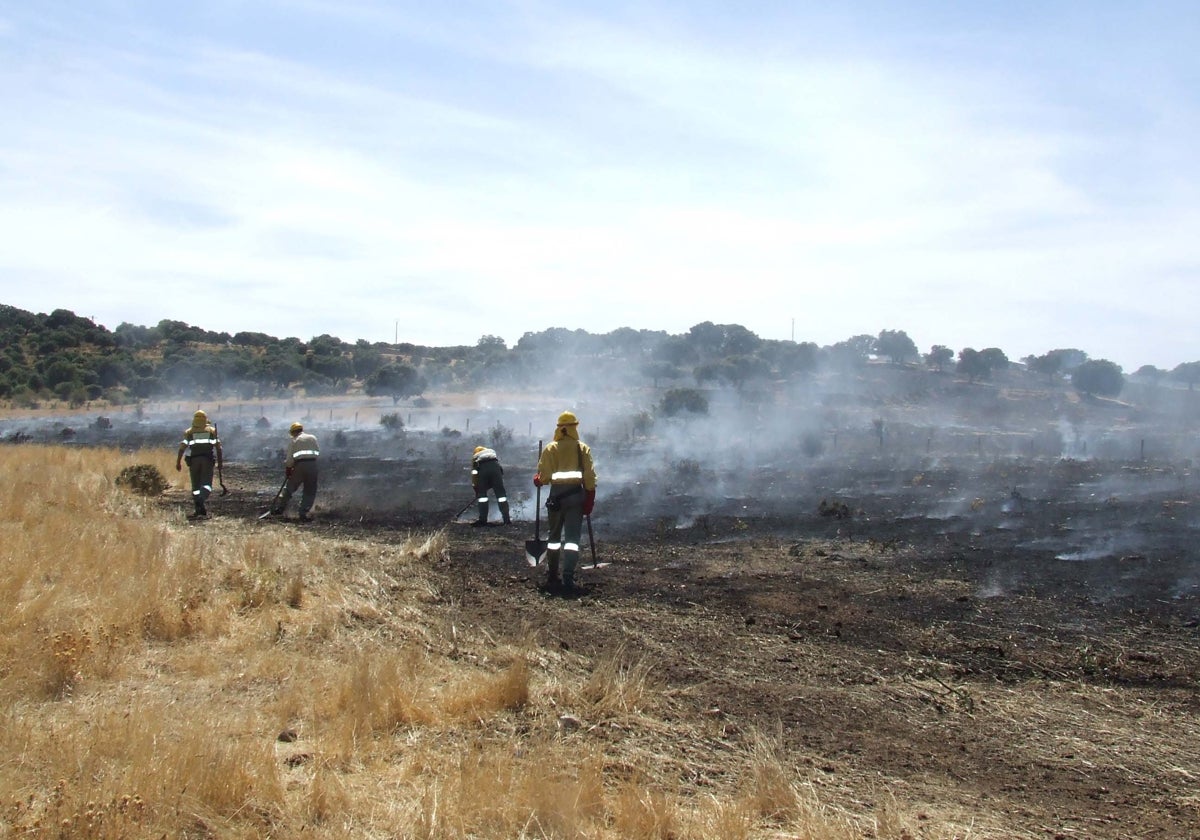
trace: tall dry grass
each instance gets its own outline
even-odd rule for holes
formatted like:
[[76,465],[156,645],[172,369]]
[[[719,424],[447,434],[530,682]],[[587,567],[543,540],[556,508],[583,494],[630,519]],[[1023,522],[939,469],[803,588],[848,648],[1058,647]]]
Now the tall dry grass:
[[112,479],[126,466],[151,463],[186,497],[169,453],[138,453],[31,446],[0,446],[0,471],[8,482],[0,507],[0,836],[86,838],[310,836],[320,838],[722,838],[804,837],[814,840],[860,836],[867,827],[881,840],[913,836],[901,819],[858,818],[821,808],[804,775],[770,742],[727,754],[731,785],[701,793],[676,773],[662,773],[660,757],[679,767],[684,753],[657,754],[679,740],[662,720],[672,701],[654,682],[652,668],[617,651],[594,663],[540,646],[533,630],[505,645],[454,620],[452,585],[433,572],[452,550],[444,533],[416,535],[401,544],[324,539],[312,532],[219,519],[191,526],[174,506],[119,490]]

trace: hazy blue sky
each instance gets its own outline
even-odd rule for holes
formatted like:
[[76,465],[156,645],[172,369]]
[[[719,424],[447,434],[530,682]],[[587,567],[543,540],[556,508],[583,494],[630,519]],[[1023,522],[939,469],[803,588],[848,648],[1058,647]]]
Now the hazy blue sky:
[[679,333],[702,321],[742,324],[762,337],[831,343],[885,329],[905,329],[919,347],[1000,347],[1013,359],[1066,346],[1133,368],[1200,360],[1195,324],[1200,302],[1200,2],[902,2],[497,2],[45,0],[0,0],[0,302],[41,313],[64,307],[110,327],[178,319],[207,329],[289,336],[452,345],[558,327],[601,333],[625,326]]

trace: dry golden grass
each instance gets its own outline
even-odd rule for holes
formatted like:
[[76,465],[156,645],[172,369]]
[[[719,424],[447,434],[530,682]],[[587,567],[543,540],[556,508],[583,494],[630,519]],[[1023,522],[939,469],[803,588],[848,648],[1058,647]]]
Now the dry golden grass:
[[534,630],[509,645],[472,635],[436,607],[449,599],[432,569],[450,550],[443,534],[415,535],[400,545],[324,538],[310,531],[256,528],[253,522],[217,519],[194,527],[176,512],[115,487],[112,479],[126,466],[150,463],[180,489],[172,452],[138,453],[31,446],[0,446],[0,470],[9,481],[0,503],[0,836],[87,838],[312,836],[318,838],[722,838],[897,838],[969,836],[925,825],[918,835],[895,813],[854,817],[822,807],[806,777],[769,738],[729,757],[731,785],[702,793],[662,767],[679,767],[685,757],[653,753],[674,700],[655,685],[652,668],[617,651],[594,663],[539,644]]

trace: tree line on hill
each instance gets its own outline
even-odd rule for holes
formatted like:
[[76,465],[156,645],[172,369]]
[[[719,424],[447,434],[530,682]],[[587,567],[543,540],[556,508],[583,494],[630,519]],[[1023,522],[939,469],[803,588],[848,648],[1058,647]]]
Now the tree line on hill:
[[[179,321],[163,320],[151,327],[122,323],[113,331],[62,308],[43,315],[0,304],[0,398],[13,406],[33,407],[53,398],[77,406],[101,400],[114,405],[181,396],[204,398],[227,395],[248,399],[304,394],[314,396],[360,392],[399,401],[431,390],[532,386],[587,359],[589,383],[619,385],[728,386],[740,392],[767,382],[801,380],[819,372],[850,373],[874,359],[907,366],[917,365],[979,381],[1013,365],[1001,349],[934,346],[923,354],[903,330],[884,329],[877,335],[858,335],[823,348],[811,342],[763,339],[740,325],[703,322],[680,334],[623,328],[602,334],[556,328],[526,333],[511,349],[497,336],[485,335],[474,345],[437,347],[358,340],[353,343],[325,334],[303,341],[296,337],[276,338],[259,332],[217,333]],[[1082,393],[1116,397],[1126,380],[1121,367],[1076,349],[1057,349],[1021,360],[1028,370],[1051,379],[1067,379]],[[1171,379],[1193,387],[1200,378],[1200,362],[1189,362],[1168,371],[1146,365],[1131,375],[1149,382]]]

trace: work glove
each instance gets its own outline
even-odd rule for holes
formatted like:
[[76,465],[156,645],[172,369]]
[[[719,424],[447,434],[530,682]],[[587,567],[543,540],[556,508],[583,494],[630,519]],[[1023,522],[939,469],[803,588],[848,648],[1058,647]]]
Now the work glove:
[[177,472],[182,470],[182,466],[180,462],[177,462],[176,467]]
[[586,490],[582,510],[584,515],[590,515],[593,511],[595,500],[595,496],[596,490]]
[[294,468],[289,466],[290,467],[285,467],[285,476],[289,478],[293,475]]
[[535,486],[540,488],[543,484],[539,474],[535,473],[533,477],[533,482]]
[[478,496],[480,495],[480,490],[479,486],[475,485],[473,485],[473,491],[477,497]]

